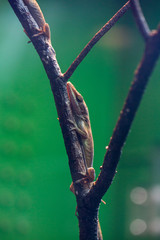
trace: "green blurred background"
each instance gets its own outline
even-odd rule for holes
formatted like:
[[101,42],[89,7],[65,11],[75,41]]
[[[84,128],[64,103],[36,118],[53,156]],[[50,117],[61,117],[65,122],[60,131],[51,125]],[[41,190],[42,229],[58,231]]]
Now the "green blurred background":
[[[27,240],[78,239],[78,222],[74,214],[76,206],[75,196],[69,191],[71,179],[68,165],[68,161],[58,121],[55,106],[48,79],[39,58],[31,44],[27,44],[28,38],[23,32],[22,27],[7,1],[0,0],[0,11],[1,34],[0,43],[0,160],[0,240]],[[124,148],[118,168],[118,172],[110,189],[104,197],[105,205],[101,204],[100,211],[100,218],[104,239],[114,240],[119,239],[160,239],[160,129],[159,122],[160,118],[159,99],[160,85],[159,80],[160,74],[158,62],[149,84]],[[116,25],[94,48],[78,68],[71,80],[84,97],[89,109],[95,146],[94,166],[98,176],[99,168],[102,164],[106,146],[109,142],[111,135],[129,88],[136,67],[142,55],[144,48],[144,43],[138,31],[130,11],[125,15]],[[71,63],[90,39],[113,15],[126,1],[116,0],[85,1],[63,0],[39,1],[39,3],[50,26],[52,35],[52,43],[56,51],[58,61],[64,73]],[[141,0],[145,15],[151,28],[156,28],[160,20],[160,3],[157,1]]]

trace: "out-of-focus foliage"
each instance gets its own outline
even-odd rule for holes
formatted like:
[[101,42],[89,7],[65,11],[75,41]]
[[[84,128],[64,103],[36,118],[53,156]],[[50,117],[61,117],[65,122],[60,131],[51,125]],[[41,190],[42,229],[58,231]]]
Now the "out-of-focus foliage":
[[[5,240],[38,240],[65,239],[78,239],[78,222],[74,214],[76,206],[75,197],[69,190],[71,179],[69,171],[68,162],[58,121],[54,102],[49,83],[42,65],[32,45],[27,43],[28,39],[24,33],[22,27],[7,1],[1,0],[0,5],[1,36],[0,41],[0,140],[0,239]],[[118,172],[110,189],[104,198],[107,204],[101,205],[100,218],[104,239],[114,240],[119,239],[160,239],[160,200],[158,196],[160,183],[159,171],[160,163],[159,155],[160,149],[160,130],[159,121],[160,117],[159,102],[160,83],[159,78],[159,63],[152,77],[135,120],[124,149],[118,169]],[[133,73],[142,55],[144,48],[144,43],[138,31],[130,11],[125,15],[107,35],[98,43],[72,76],[71,80],[78,90],[83,96],[89,109],[95,145],[94,167],[98,176],[105,152],[105,147],[108,143],[131,82],[133,78]],[[101,1],[50,0],[46,1],[39,1],[39,3],[50,26],[52,35],[52,43],[56,51],[58,61],[63,73],[90,39],[113,15],[126,1]],[[157,1],[141,0],[144,12],[151,27],[156,27],[160,21],[160,3]]]

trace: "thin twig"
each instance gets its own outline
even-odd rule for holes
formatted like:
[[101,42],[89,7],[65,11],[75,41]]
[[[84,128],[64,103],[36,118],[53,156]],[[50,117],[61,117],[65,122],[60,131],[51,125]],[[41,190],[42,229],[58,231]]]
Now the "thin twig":
[[[148,82],[150,76],[155,66],[157,60],[160,54],[160,28],[156,31],[152,31],[146,45],[145,51],[142,59],[135,73],[134,79],[133,81],[124,105],[110,141],[104,160],[101,172],[95,184],[88,195],[89,199],[95,199],[103,196],[110,186],[112,182],[114,176],[116,172],[116,168],[119,161],[122,149],[125,142],[130,129],[137,110]],[[95,200],[95,204],[98,204],[100,199]]]
[[[125,141],[135,114],[138,107],[146,85],[149,77],[152,71],[159,54],[160,48],[160,29],[152,34],[147,42],[147,45],[143,59],[137,71],[125,105],[122,111],[118,122],[115,129],[107,151],[101,173],[95,184],[89,193],[85,191],[83,184],[76,188],[77,196],[79,219],[84,221],[83,227],[84,225],[83,234],[85,232],[87,237],[80,239],[97,239],[95,232],[97,228],[97,218],[98,206],[101,198],[110,186],[120,157],[121,150]],[[47,74],[50,80],[52,91],[54,95],[60,123],[64,139],[67,152],[69,159],[69,163],[73,181],[75,181],[81,178],[80,173],[85,172],[85,168],[82,151],[77,135],[70,123],[69,120],[73,120],[73,117],[64,80],[62,76],[60,68],[56,59],[55,52],[51,45],[46,42],[42,35],[31,39],[41,59]],[[96,34],[94,38],[90,41],[91,45],[86,45],[86,53],[84,49],[77,59],[75,63],[73,63],[64,76],[66,81],[73,73],[79,64],[95,44],[117,21],[130,7],[130,1],[128,1],[124,7],[105,25],[99,33]],[[29,36],[33,36],[35,32],[35,22],[28,12],[22,0],[8,0],[16,14]],[[92,224],[88,224],[89,220]],[[90,208],[86,208],[89,206],[90,204]],[[90,236],[92,232],[92,238]],[[93,208],[95,207],[93,212]]]
[[150,30],[145,18],[140,5],[139,0],[131,0],[131,8],[133,12],[133,14],[135,18],[136,22],[140,32],[142,35],[145,41],[147,41],[151,31]]
[[130,1],[128,1],[111,19],[98,31],[90,41],[84,48],[71,65],[68,69],[64,74],[64,78],[66,82],[72,75],[76,69],[82,61],[91,50],[94,46],[104,35],[106,33],[110,30],[113,26],[125,13],[130,7]]

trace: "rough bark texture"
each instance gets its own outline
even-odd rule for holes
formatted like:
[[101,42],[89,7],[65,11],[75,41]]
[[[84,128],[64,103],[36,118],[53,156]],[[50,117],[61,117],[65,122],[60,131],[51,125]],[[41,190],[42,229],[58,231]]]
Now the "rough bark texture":
[[[97,180],[93,185],[86,183],[83,179],[86,171],[82,151],[76,132],[73,128],[71,121],[73,121],[73,117],[67,92],[66,85],[67,79],[71,76],[75,69],[83,59],[87,55],[82,55],[82,58],[77,58],[75,65],[73,64],[71,68],[67,71],[65,75],[62,74],[56,58],[55,50],[42,34],[35,37],[33,36],[38,33],[37,29],[38,27],[34,19],[24,4],[22,0],[8,0],[13,9],[31,40],[36,50],[39,55],[50,81],[51,87],[54,97],[57,109],[60,124],[62,131],[66,149],[68,155],[71,174],[74,184],[77,202],[77,207],[80,232],[80,240],[102,240],[102,237],[98,236],[97,232],[98,220],[98,212],[101,199],[110,186],[116,171],[116,168],[120,158],[122,148],[125,142],[145,89],[150,76],[160,53],[160,29],[149,34],[147,29],[146,46],[143,57],[135,73],[134,79],[117,123],[110,141],[104,160],[101,172]],[[95,34],[95,40],[94,44],[87,45],[87,54],[94,45],[100,38],[97,39]],[[128,1],[123,10],[130,7],[130,1]],[[125,11],[120,11],[117,17],[118,18],[123,15]],[[106,30],[102,28],[101,37],[103,36]],[[107,27],[111,27],[109,23]]]
[[102,197],[108,189],[112,182],[114,176],[116,172],[116,168],[119,161],[122,149],[125,142],[130,129],[144,92],[148,82],[150,76],[154,68],[159,56],[160,52],[160,27],[157,31],[152,31],[146,45],[143,57],[135,73],[134,79],[131,86],[123,108],[111,138],[104,160],[104,164],[103,164],[101,173],[96,182],[96,183],[91,190],[89,198],[93,199],[96,192],[97,200],[97,205],[99,202],[99,198],[103,198]]

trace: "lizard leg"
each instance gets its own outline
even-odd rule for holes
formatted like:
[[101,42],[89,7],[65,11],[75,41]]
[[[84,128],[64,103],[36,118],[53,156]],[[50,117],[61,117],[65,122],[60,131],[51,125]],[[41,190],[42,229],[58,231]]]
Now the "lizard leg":
[[50,34],[51,36],[50,32],[50,28],[48,24],[46,22],[41,30],[41,27],[40,29],[36,29],[40,32],[38,33],[33,35],[33,37],[36,37],[40,35],[44,35],[48,38],[47,39],[51,40],[49,39],[51,38]]
[[[36,37],[41,35],[45,35],[50,42],[50,29],[48,24],[46,23],[43,28],[42,30],[41,28],[37,29],[39,28],[35,29],[39,32],[35,34],[31,37]],[[29,37],[29,36],[25,29],[24,30],[25,34]],[[31,42],[30,40],[29,42]]]
[[95,177],[95,169],[93,167],[89,167],[88,169],[87,167],[87,175],[89,175],[85,177],[88,177],[89,181],[92,182],[94,181]]
[[86,138],[87,138],[87,132],[80,129],[74,121],[70,120],[67,120],[74,126],[70,129],[73,130],[75,130],[81,137]]
[[[89,183],[93,182],[95,178],[95,169],[92,167],[91,167],[87,169],[87,172],[85,176],[83,172],[82,174],[81,172],[82,176],[83,174],[84,176],[82,179],[76,181],[76,183],[82,183],[80,182],[87,183],[88,182]],[[70,186],[70,191],[74,193],[75,195],[75,191],[73,183],[73,181]]]

